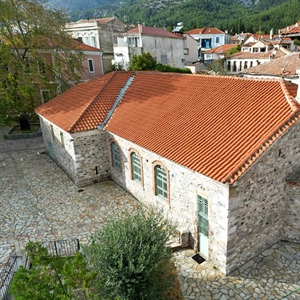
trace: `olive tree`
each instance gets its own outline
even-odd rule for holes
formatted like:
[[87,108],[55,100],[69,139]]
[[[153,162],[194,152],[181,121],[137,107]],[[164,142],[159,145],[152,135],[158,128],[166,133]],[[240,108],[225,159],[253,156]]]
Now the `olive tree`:
[[92,244],[83,248],[83,253],[85,254],[89,268],[97,273],[98,291],[100,299],[108,299],[112,300],[117,299],[170,299],[167,295],[174,286],[176,279],[176,272],[170,272],[170,263],[171,253],[170,249],[165,246],[174,230],[174,226],[164,217],[162,212],[152,207],[147,209],[140,207],[134,213],[126,212],[124,218],[111,218],[106,225],[95,233],[92,237]]

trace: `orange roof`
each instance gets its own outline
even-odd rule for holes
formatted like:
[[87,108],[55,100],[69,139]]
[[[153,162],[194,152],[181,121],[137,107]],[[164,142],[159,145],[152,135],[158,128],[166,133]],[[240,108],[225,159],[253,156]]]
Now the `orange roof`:
[[183,39],[183,37],[179,35],[175,34],[171,32],[160,28],[144,26],[142,25],[140,25],[128,31],[127,34],[140,34],[150,36],[154,36],[167,37],[172,38]]
[[198,29],[193,29],[189,31],[186,32],[191,35],[192,34],[200,34],[200,33],[202,29],[203,28],[196,28]]
[[218,181],[232,183],[238,179],[270,145],[288,129],[298,117],[299,109],[283,80],[264,80],[229,77],[179,74],[151,72],[141,72],[131,73],[117,72],[108,74],[96,80],[81,84],[40,107],[36,111],[47,119],[71,132],[92,129],[103,120],[105,114],[116,98],[121,87],[131,75],[135,75],[133,80],[106,126],[106,130],[170,160]]
[[216,48],[211,49],[207,51],[204,52],[206,53],[212,53],[225,54],[231,49],[237,46],[236,44],[224,44],[224,45],[216,47]]
[[[270,56],[273,56],[274,59],[276,59],[288,55],[287,53],[279,49],[276,49],[276,51],[272,50],[265,52],[239,52],[231,55],[226,58],[243,59],[270,59]],[[274,57],[273,55],[275,53]]]
[[81,42],[75,40],[75,43],[76,47],[82,51],[96,51],[101,52],[103,51],[99,48],[93,47],[89,45],[87,45]]
[[189,34],[225,34],[225,33],[217,28],[208,28],[204,27],[204,28],[193,29],[187,32]]
[[245,70],[242,72],[249,74],[265,74],[285,77],[286,76],[294,76],[298,73],[296,72],[297,68],[300,68],[300,62],[299,53],[293,53],[282,57],[275,60],[271,60],[270,62],[267,62]]
[[94,129],[104,120],[108,113],[121,89],[125,84],[130,76],[131,72],[118,72],[118,74],[112,72],[93,80],[79,84],[39,107],[35,110],[36,112],[65,131],[72,133],[74,132]]

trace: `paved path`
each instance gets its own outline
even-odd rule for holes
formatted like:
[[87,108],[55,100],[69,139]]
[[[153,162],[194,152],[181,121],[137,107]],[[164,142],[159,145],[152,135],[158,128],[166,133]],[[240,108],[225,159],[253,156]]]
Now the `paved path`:
[[[23,248],[29,240],[45,241],[72,238],[79,238],[82,243],[87,242],[90,233],[102,226],[109,216],[122,214],[126,209],[132,210],[136,207],[137,201],[112,181],[103,182],[79,189],[70,180],[45,153],[41,138],[23,141],[3,141],[0,129],[0,268],[4,265],[9,254],[15,246]],[[197,264],[191,257],[195,253],[191,250],[178,251],[173,255],[178,271],[181,286],[185,299],[216,299],[225,300],[238,299],[242,300],[247,299],[300,299],[300,291],[291,293],[300,288],[300,245],[278,243],[232,274],[226,277],[220,274],[209,263]]]

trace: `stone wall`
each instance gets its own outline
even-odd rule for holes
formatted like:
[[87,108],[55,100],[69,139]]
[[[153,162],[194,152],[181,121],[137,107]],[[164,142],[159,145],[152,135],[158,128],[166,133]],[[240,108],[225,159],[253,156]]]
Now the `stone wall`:
[[[198,247],[197,218],[197,194],[201,195],[207,198],[209,203],[209,260],[222,271],[225,272],[226,266],[227,224],[228,186],[222,184],[164,158],[117,136],[109,135],[108,148],[112,140],[116,142],[119,146],[121,159],[121,172],[111,168],[111,175],[114,180],[144,204],[157,206],[163,209],[167,217],[176,222],[178,228],[188,228],[190,232],[190,244],[196,251]],[[154,174],[153,165],[158,162],[162,163],[168,171],[169,183],[169,197],[168,201],[155,195],[154,190]],[[142,183],[131,179],[130,151],[135,151],[140,155],[142,163]]]
[[[72,134],[72,135],[60,129],[46,120],[41,118],[41,126],[43,134],[43,138],[49,155],[66,173],[74,182],[78,186],[83,186],[110,178],[110,168],[107,147],[107,132],[96,130]],[[63,137],[64,145],[62,145],[62,135]],[[53,129],[53,135],[51,131],[51,125]]]
[[287,239],[291,241],[299,241],[300,232],[299,221],[300,202],[296,187],[291,187],[287,188],[286,182],[286,178],[300,162],[300,149],[299,145],[300,137],[300,126],[299,121],[265,152],[238,181],[236,186],[230,188],[229,211],[228,238],[227,267],[226,273],[229,273],[237,267],[246,262],[251,258],[279,240],[282,239]]

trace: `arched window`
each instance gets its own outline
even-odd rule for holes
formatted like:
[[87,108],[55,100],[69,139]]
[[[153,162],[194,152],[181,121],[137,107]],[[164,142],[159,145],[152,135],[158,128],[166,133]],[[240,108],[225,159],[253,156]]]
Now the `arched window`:
[[120,156],[119,149],[118,145],[114,142],[112,142],[111,145],[112,161],[112,165],[116,170],[121,171]]
[[141,182],[141,165],[140,158],[135,151],[130,154],[131,162],[131,176],[132,180],[135,180]]
[[168,199],[168,186],[167,173],[165,169],[160,165],[156,165],[154,169],[155,175],[155,195],[159,196],[165,199]]

